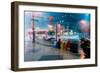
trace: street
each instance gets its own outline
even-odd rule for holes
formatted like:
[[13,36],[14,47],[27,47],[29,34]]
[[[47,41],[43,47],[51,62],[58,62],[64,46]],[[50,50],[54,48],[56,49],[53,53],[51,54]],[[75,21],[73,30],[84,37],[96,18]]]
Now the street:
[[52,45],[48,42],[50,41],[46,41],[42,39],[37,39],[36,37],[35,43],[32,43],[32,41],[25,41],[25,46],[24,57],[24,61],[38,61],[53,60],[57,60],[72,59],[79,59],[79,55],[75,54],[77,53],[72,53],[69,51],[60,51],[59,49],[51,47],[50,45]]

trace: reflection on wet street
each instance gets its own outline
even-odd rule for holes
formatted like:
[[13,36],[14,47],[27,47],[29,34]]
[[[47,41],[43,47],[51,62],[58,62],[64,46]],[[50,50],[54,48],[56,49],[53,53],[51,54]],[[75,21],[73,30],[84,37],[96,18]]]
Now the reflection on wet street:
[[25,46],[24,57],[24,61],[41,61],[45,60],[43,61],[48,60],[56,60],[71,59],[79,59],[79,55],[75,53],[71,53],[70,51],[60,51],[59,49],[52,47],[51,47],[49,42],[42,39],[36,39],[36,42],[34,43],[31,41],[30,40],[26,41],[25,42]]

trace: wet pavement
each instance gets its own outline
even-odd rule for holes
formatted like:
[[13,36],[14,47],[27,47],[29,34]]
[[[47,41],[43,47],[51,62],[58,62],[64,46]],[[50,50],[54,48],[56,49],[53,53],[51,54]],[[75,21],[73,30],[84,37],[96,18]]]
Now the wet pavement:
[[53,60],[62,60],[67,59],[65,60],[70,59],[79,59],[79,57],[76,53],[72,53],[69,51],[62,51],[56,48],[49,46],[51,45],[50,42],[46,41],[42,39],[36,39],[36,42],[34,43],[31,41],[25,41],[24,57],[24,61],[38,61]]

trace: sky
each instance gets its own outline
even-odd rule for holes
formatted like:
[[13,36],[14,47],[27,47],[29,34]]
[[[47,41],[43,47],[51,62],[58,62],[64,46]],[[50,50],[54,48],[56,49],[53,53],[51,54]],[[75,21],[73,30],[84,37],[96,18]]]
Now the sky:
[[[86,13],[88,14],[80,13],[82,14],[78,13],[66,13],[52,12],[44,12],[36,11],[38,12],[34,11],[24,11],[24,22],[25,30],[26,30],[30,28],[31,28],[32,24],[32,22],[34,19],[35,29],[48,29],[48,24],[50,24],[49,17],[52,16],[53,16],[53,22],[52,20],[54,27],[57,23],[58,21],[61,25],[65,26],[68,26],[74,29],[75,27],[79,27],[77,26],[79,21],[83,19],[87,21],[88,22],[90,22],[90,14]],[[33,16],[34,18],[32,21]],[[71,25],[68,25],[69,24]]]

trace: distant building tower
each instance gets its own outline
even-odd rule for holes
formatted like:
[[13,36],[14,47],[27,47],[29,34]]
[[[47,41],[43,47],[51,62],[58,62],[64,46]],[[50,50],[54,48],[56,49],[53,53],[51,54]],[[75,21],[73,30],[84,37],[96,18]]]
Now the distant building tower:
[[53,20],[53,16],[50,16],[49,18],[50,24],[48,26],[49,31],[48,29],[48,35],[54,35],[55,34],[54,31]]

